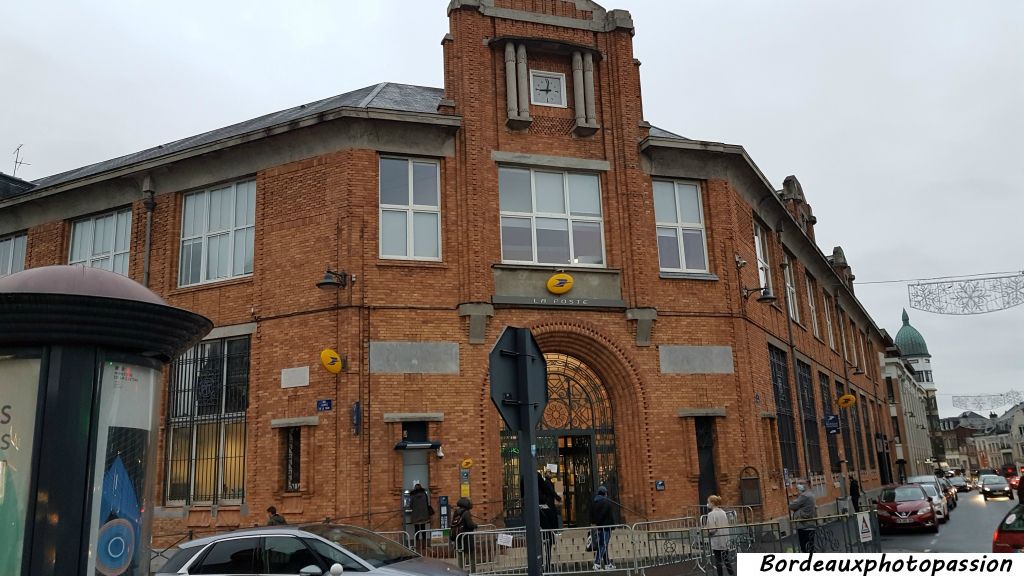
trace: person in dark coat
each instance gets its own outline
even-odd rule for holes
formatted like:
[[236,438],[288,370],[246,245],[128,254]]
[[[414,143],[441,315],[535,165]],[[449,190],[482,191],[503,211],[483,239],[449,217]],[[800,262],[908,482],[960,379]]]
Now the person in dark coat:
[[849,492],[854,512],[859,512],[859,504],[861,493],[859,483],[854,476],[851,475],[849,479]]
[[[476,553],[472,533],[477,529],[477,525],[473,520],[471,511],[473,504],[469,498],[463,497],[457,501],[456,506],[451,522],[450,536],[459,554],[465,553],[468,554],[468,562],[463,566],[475,567]],[[458,537],[463,534],[468,536]]]
[[429,493],[425,489],[418,480],[416,480],[410,493],[410,504],[411,510],[410,523],[414,525],[414,530],[418,543],[426,539],[426,531],[431,522],[431,517],[434,511],[430,503]]
[[591,508],[591,524],[596,527],[593,532],[593,537],[595,552],[594,570],[614,570],[615,568],[608,555],[608,546],[612,527],[615,523],[613,504],[611,500],[607,497],[608,491],[605,486],[598,486]]
[[284,517],[277,513],[277,510],[275,506],[269,506],[266,511],[268,516],[267,526],[281,525],[285,525],[287,523]]

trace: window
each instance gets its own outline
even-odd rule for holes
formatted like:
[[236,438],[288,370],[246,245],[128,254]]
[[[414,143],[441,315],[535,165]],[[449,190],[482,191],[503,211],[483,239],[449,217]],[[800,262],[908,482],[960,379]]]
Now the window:
[[119,210],[76,221],[72,225],[69,264],[99,268],[127,276],[128,272],[131,231],[131,208]]
[[302,569],[312,565],[322,569],[324,568],[316,556],[299,538],[283,536],[267,536],[264,541],[264,573],[270,575],[284,575],[293,576],[299,574]]
[[815,280],[809,275],[805,275],[805,283],[806,293],[810,316],[813,335],[817,338],[821,338],[817,312]]
[[773,346],[769,346],[769,357],[771,368],[771,374],[776,411],[779,440],[783,466],[790,477],[798,477],[800,473],[793,410],[791,389],[788,380],[788,372],[786,354],[781,350]]
[[538,264],[593,266],[604,266],[603,226],[599,179],[595,174],[544,171],[528,169],[501,167],[499,171],[499,191],[501,212],[502,258],[504,262]]
[[824,472],[822,465],[819,426],[814,398],[813,384],[810,366],[797,360],[797,380],[798,390],[802,411],[804,439],[806,443],[808,459],[807,466],[809,474],[820,474]]
[[353,558],[323,541],[309,538],[303,540],[330,564],[338,563],[342,565],[345,572],[368,572],[367,568]]
[[863,471],[867,469],[866,465],[864,445],[862,433],[862,426],[858,406],[858,404],[855,404],[849,408],[851,417],[853,422],[853,427],[857,451],[859,457],[858,461],[859,469]]
[[842,345],[843,359],[849,361],[849,351],[848,347],[847,342],[846,330],[844,326],[843,314],[841,310],[837,313],[837,321],[839,325],[840,331],[840,338]]
[[833,327],[832,316],[832,308],[831,297],[827,294],[823,294],[823,305],[829,346],[832,350],[836,350]]
[[567,107],[565,84],[565,75],[560,73],[531,70],[530,74],[531,94],[531,104],[538,105],[564,108]]
[[189,570],[194,574],[255,574],[258,570],[256,563],[259,538],[242,538],[220,541],[212,545],[209,551],[202,560],[199,566]]
[[798,294],[794,279],[795,275],[793,270],[794,264],[792,257],[788,253],[784,255],[783,265],[785,289],[786,289],[786,299],[789,315],[796,322],[800,322]]
[[[852,462],[854,455],[852,449],[851,429],[849,417],[849,409],[840,409],[841,425],[842,429],[841,433],[842,435],[845,458],[848,462],[848,469],[853,470]],[[838,379],[835,383],[836,395],[837,399],[844,395],[844,386]]]
[[285,473],[284,484],[286,492],[296,492],[300,490],[301,486],[301,427],[288,427],[283,429],[284,447],[284,471]]
[[868,467],[872,469],[876,468],[875,459],[875,450],[873,429],[871,423],[871,414],[873,407],[867,401],[863,394],[860,398],[863,408],[862,413],[863,415],[865,436],[867,445]]
[[179,270],[179,287],[253,274],[255,212],[255,180],[248,180],[188,194],[184,198],[181,247]]
[[699,187],[695,184],[683,182],[661,181],[655,180],[653,186],[660,268],[663,270],[689,272],[707,272],[708,268],[702,199]]
[[754,243],[757,262],[760,287],[765,288],[767,292],[772,292],[772,282],[771,277],[768,240],[765,228],[760,223],[754,222]]
[[167,480],[165,500],[169,502],[215,504],[221,502],[241,502],[244,498],[244,482],[246,439],[246,414],[249,382],[250,344],[247,337],[203,341],[173,362],[169,378],[167,405]]
[[[821,397],[822,409],[823,416],[827,417],[835,415],[835,411],[830,386],[829,377],[823,373],[819,373],[819,389]],[[831,471],[835,473],[841,472],[840,460],[838,451],[837,434],[826,434],[826,438]]]
[[379,201],[380,207],[380,258],[431,260],[440,260],[440,236],[439,163],[432,160],[425,160],[381,157],[380,162]]
[[0,276],[4,276],[23,271],[25,266],[27,238],[26,234],[16,234],[7,236],[0,238]]

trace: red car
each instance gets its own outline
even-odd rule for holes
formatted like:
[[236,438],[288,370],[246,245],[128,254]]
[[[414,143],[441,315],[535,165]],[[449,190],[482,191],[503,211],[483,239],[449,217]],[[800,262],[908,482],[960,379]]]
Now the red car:
[[924,489],[919,485],[913,484],[884,487],[876,503],[876,509],[881,531],[923,528],[933,533],[939,532],[938,520],[932,503]]
[[1012,488],[1016,489],[1019,483],[1019,476],[1012,476],[1007,479],[1009,483]]
[[992,552],[998,553],[1007,552],[1024,552],[1024,505],[1017,504],[1009,512],[1000,522],[993,535]]

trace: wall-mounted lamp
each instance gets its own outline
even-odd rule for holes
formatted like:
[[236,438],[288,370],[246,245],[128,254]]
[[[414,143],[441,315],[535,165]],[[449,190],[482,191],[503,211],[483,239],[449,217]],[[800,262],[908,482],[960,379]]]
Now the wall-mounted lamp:
[[[350,278],[348,273],[344,271],[338,272],[328,269],[325,273],[323,279],[316,283],[316,286],[321,289],[327,289],[331,288],[338,289],[346,287]],[[351,281],[355,283],[355,275],[351,276]]]
[[741,294],[744,299],[748,299],[755,293],[760,292],[760,295],[756,301],[763,303],[774,303],[777,299],[772,292],[770,286],[765,286],[763,287],[749,288],[743,287],[741,290]]

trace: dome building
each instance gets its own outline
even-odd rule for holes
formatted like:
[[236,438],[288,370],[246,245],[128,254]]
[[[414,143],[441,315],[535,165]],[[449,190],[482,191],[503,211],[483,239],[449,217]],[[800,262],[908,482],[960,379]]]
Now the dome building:
[[908,312],[904,308],[902,316],[903,324],[893,341],[899,349],[902,357],[906,359],[912,366],[914,371],[914,378],[926,391],[928,396],[927,411],[928,430],[932,446],[932,458],[936,465],[945,461],[945,452],[941,434],[936,396],[936,389],[933,379],[931,360],[926,341],[920,332],[910,324]]

